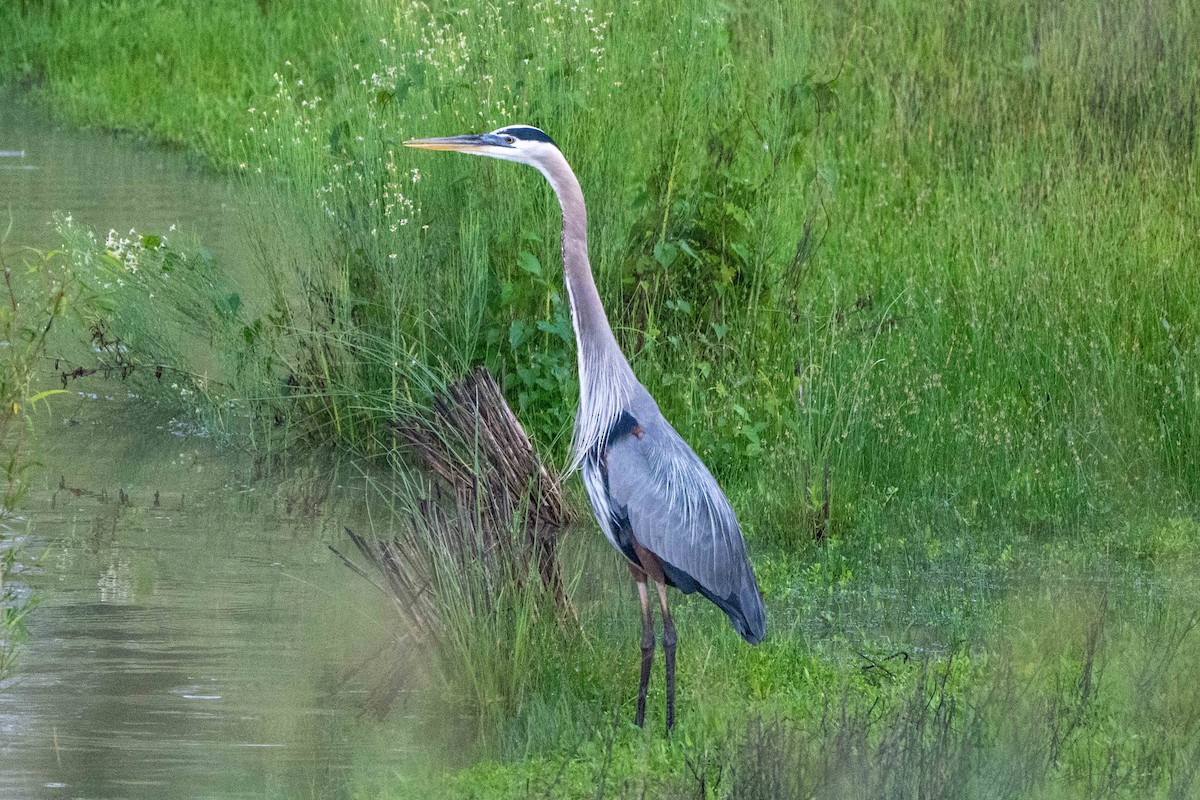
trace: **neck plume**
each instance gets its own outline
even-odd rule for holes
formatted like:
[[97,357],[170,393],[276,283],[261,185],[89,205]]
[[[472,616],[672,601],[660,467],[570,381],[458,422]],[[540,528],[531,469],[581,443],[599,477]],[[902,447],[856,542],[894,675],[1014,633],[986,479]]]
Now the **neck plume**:
[[562,155],[557,153],[557,159],[538,167],[556,192],[563,214],[562,247],[565,283],[569,299],[576,341],[580,389],[580,402],[573,435],[571,470],[578,468],[584,459],[603,445],[605,438],[627,404],[637,382],[627,361],[621,352],[605,312],[591,271],[587,248],[587,219],[585,202],[579,182]]

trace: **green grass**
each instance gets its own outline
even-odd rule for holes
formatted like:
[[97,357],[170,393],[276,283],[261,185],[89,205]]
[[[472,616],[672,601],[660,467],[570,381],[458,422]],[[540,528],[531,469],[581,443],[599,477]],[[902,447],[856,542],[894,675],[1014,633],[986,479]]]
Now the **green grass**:
[[[194,151],[243,180],[258,238],[254,263],[220,265],[173,245],[142,248],[147,265],[132,279],[81,231],[67,231],[97,318],[142,364],[168,364],[226,425],[243,418],[263,446],[316,440],[377,457],[390,451],[389,420],[421,409],[437,386],[482,361],[504,377],[508,397],[547,455],[563,457],[575,396],[573,356],[559,272],[557,204],[539,175],[514,165],[403,150],[402,140],[528,122],[548,130],[575,166],[589,199],[592,262],[614,326],[640,377],[727,488],[745,526],[769,606],[772,637],[758,650],[741,647],[714,610],[692,603],[681,610],[682,735],[669,744],[626,727],[634,669],[634,602],[612,558],[583,558],[584,636],[572,641],[547,633],[528,679],[505,695],[508,722],[490,721],[464,758],[492,757],[461,780],[463,796],[529,792],[595,795],[604,774],[694,797],[697,758],[728,767],[717,796],[754,796],[737,781],[769,743],[817,783],[794,784],[796,793],[915,793],[866,763],[862,785],[844,786],[807,742],[855,741],[860,759],[907,729],[915,691],[955,699],[969,716],[928,719],[957,735],[975,725],[987,752],[1009,752],[1047,732],[1016,729],[1003,692],[1022,686],[1019,701],[1063,710],[1078,645],[1101,617],[1116,634],[1093,654],[1110,660],[1109,711],[1073,724],[1082,732],[1059,759],[1034,752],[1036,795],[1098,796],[1107,785],[1086,770],[1112,764],[1095,744],[1107,730],[1122,764],[1133,764],[1148,707],[1167,722],[1144,752],[1183,764],[1175,738],[1193,723],[1138,700],[1139,658],[1180,626],[1138,596],[1186,605],[1195,588],[1174,563],[1194,563],[1200,462],[1200,303],[1195,86],[1200,83],[1200,19],[1188,3],[971,2],[936,8],[909,2],[723,4],[708,2],[422,6],[363,2],[214,2],[192,12],[144,0],[99,4],[12,4],[0,11],[0,76],[38,92],[67,120],[143,134]],[[954,772],[956,796],[987,795],[980,761],[960,758],[963,740],[936,747],[922,739],[903,751]],[[1073,594],[1051,584],[1057,567],[1129,600],[1070,623],[1056,619]],[[1139,766],[1114,793],[1171,796],[1177,773]],[[877,660],[898,650],[921,653],[892,680],[864,684],[862,652]],[[1035,658],[1021,654],[1021,624],[1053,639]],[[827,545],[816,547],[827,464],[831,490]],[[203,276],[165,292],[166,262]],[[934,685],[949,669],[964,670],[948,695]],[[830,721],[828,704],[845,698],[848,716]],[[1165,703],[1178,689],[1151,682]],[[516,635],[497,622],[485,636]]]
[[[238,279],[256,281],[243,296],[234,335],[266,330],[301,343],[270,356],[275,385],[297,384],[313,435],[369,451],[381,448],[380,426],[405,391],[394,366],[412,359],[457,370],[480,360],[505,373],[510,395],[541,441],[562,451],[575,389],[557,255],[557,210],[539,175],[510,165],[403,151],[408,135],[482,129],[517,118],[546,126],[576,164],[591,202],[593,263],[613,320],[640,373],[676,424],[726,480],[772,465],[772,473],[830,459],[837,494],[847,502],[881,488],[970,514],[1025,515],[1029,525],[1065,529],[1096,508],[1193,500],[1197,484],[1197,281],[1189,223],[1196,211],[1194,114],[1185,91],[1198,77],[1191,11],[1168,3],[1128,10],[986,4],[943,11],[865,4],[805,13],[786,4],[751,11],[697,2],[573,10],[546,0],[524,22],[470,7],[457,14],[359,4],[331,7],[219,4],[191,18],[151,3],[9,12],[9,75],[26,75],[66,117],[180,142],[243,174],[261,199],[260,227],[287,226],[255,265],[230,265]],[[114,310],[144,304],[145,292],[114,299]]]
[[26,634],[25,622],[37,599],[15,588],[12,578],[22,550],[22,533],[27,522],[18,510],[28,486],[28,471],[36,463],[25,441],[40,410],[62,391],[55,389],[36,391],[34,377],[46,355],[46,341],[52,326],[64,317],[79,289],[62,263],[62,254],[29,252],[11,256],[4,251],[10,231],[6,229],[0,237],[0,268],[3,272],[4,286],[0,293],[0,438],[4,451],[0,464],[0,478],[4,490],[0,493],[0,683],[11,676],[16,668],[18,647]]
[[[746,648],[704,602],[676,603],[680,631],[680,723],[671,740],[662,739],[661,659],[654,674],[647,730],[631,725],[637,671],[636,604],[605,552],[585,554],[585,574],[601,588],[583,594],[584,640],[560,637],[542,665],[527,672],[526,692],[509,725],[470,747],[453,720],[462,711],[436,696],[418,695],[403,710],[423,722],[405,732],[433,755],[399,768],[404,779],[361,780],[354,796],[543,797],[1101,797],[1192,797],[1195,791],[1194,750],[1198,729],[1189,676],[1196,665],[1196,522],[1181,519],[1159,525],[1146,521],[1091,539],[1091,547],[1039,544],[1011,536],[1012,555],[974,559],[935,538],[894,545],[835,540],[834,546],[803,554],[787,590],[768,593],[772,634],[759,648]],[[1097,551],[1119,552],[1136,540],[1145,549],[1116,558],[1097,557]],[[447,752],[453,765],[488,756],[467,769],[446,769]]]

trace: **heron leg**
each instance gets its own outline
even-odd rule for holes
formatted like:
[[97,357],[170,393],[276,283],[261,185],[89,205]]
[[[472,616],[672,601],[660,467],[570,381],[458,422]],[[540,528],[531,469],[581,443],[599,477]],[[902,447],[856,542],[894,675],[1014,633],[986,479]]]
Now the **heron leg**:
[[[635,553],[641,565],[643,574],[655,583],[659,596],[664,628],[663,645],[665,659],[666,697],[666,732],[668,736],[674,724],[675,710],[675,668],[676,632],[668,608],[666,589],[666,578],[661,564],[655,555],[635,540],[633,544]],[[653,628],[644,628],[643,647],[646,640],[647,631],[653,646]],[[649,660],[644,657],[643,666],[644,675],[649,666]],[[645,601],[643,605],[645,618],[649,618],[649,611]],[[639,585],[639,592],[645,593],[644,583]]]
[[665,583],[656,583],[660,600],[663,623],[663,644],[665,663],[666,701],[666,732],[669,736],[675,720],[675,675],[676,631],[669,610]]
[[630,569],[637,584],[642,616],[641,659],[641,674],[638,695],[636,718],[636,723],[640,728],[644,723],[646,700],[655,644],[655,636],[649,601],[647,585],[647,575],[645,571],[630,563]]

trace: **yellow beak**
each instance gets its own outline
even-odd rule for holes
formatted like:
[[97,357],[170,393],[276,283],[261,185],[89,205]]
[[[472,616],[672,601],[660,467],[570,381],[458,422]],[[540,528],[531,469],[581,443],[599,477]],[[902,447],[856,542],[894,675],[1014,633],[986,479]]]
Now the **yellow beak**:
[[460,135],[455,136],[419,139],[411,139],[405,142],[405,146],[420,149],[468,152],[479,149],[492,143],[484,140],[484,135]]

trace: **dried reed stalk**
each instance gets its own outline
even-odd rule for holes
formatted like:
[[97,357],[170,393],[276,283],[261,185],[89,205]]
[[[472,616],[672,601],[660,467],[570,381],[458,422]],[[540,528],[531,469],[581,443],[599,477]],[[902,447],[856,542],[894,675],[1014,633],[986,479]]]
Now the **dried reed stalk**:
[[447,596],[430,589],[452,579],[461,590],[453,593],[455,601],[470,605],[469,613],[487,613],[496,593],[506,585],[520,585],[535,567],[558,612],[576,617],[567,597],[558,558],[557,541],[574,517],[561,491],[560,479],[542,464],[521,424],[508,406],[494,377],[480,366],[437,398],[428,413],[419,418],[399,420],[393,425],[398,440],[415,454],[434,479],[417,487],[420,494],[405,529],[389,539],[368,538],[346,531],[365,559],[380,570],[387,585],[382,587],[419,634],[439,634]]

